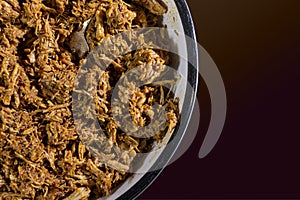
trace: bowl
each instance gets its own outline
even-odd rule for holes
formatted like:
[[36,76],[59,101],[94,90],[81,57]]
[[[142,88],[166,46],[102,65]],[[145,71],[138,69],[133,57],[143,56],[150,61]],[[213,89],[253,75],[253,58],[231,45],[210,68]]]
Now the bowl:
[[180,99],[180,103],[179,107],[181,111],[181,118],[179,123],[176,127],[171,137],[166,139],[165,143],[167,143],[166,147],[158,150],[148,156],[144,161],[141,167],[143,169],[141,173],[135,173],[130,177],[109,196],[101,199],[135,199],[145,191],[156,179],[168,164],[180,144],[188,126],[194,106],[197,91],[199,74],[198,71],[198,51],[194,25],[186,0],[163,0],[168,7],[168,12],[164,15],[163,24],[167,25],[168,32],[173,32],[169,34],[177,44],[177,52],[180,56],[179,61],[179,66],[177,70],[181,77],[174,95]]

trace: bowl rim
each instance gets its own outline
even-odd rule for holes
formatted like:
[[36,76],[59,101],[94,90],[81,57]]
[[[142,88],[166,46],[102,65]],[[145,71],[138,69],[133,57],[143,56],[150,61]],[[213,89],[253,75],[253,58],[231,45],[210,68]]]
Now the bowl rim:
[[[188,81],[191,87],[187,87],[187,92],[185,96],[184,102],[181,115],[181,122],[184,126],[177,126],[173,134],[177,136],[172,138],[176,141],[174,141],[170,148],[164,150],[161,154],[158,159],[154,164],[152,168],[154,169],[157,164],[161,166],[163,162],[163,168],[155,171],[151,170],[144,175],[138,182],[127,191],[118,198],[118,200],[129,199],[135,199],[143,193],[158,177],[162,172],[175,153],[180,144],[185,133],[191,118],[192,112],[194,108],[198,86],[199,78],[199,65],[198,48],[196,36],[195,28],[189,8],[186,0],[174,0],[178,10],[184,29],[185,35],[193,40],[187,40],[188,58]],[[194,66],[190,63],[197,64]]]

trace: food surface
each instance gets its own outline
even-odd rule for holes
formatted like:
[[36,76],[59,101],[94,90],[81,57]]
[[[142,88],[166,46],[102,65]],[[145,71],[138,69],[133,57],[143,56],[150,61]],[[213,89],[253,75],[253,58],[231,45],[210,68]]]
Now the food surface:
[[[171,90],[159,84],[135,85],[126,79],[120,85],[116,85],[128,70],[136,69],[140,72],[131,80],[146,80],[152,82],[163,74],[172,60],[167,52],[150,48],[139,49],[113,59],[106,69],[97,68],[95,73],[98,77],[95,93],[93,97],[96,118],[104,134],[97,134],[98,129],[90,127],[79,134],[78,125],[74,121],[72,106],[72,95],[77,92],[85,105],[85,97],[74,89],[78,73],[87,62],[87,55],[109,38],[119,33],[138,28],[161,26],[161,15],[167,12],[167,8],[162,2],[154,0],[11,0],[0,0],[0,199],[64,199],[68,200],[95,199],[111,194],[130,174],[131,165],[140,153],[150,152],[154,144],[160,142],[167,132],[171,132],[179,121],[178,101]],[[166,121],[159,130],[147,129],[147,125],[155,121],[158,108],[164,108],[166,115]],[[119,100],[112,103],[112,93],[117,88]],[[82,73],[85,84],[92,78],[89,73]],[[145,131],[141,134],[136,127],[145,127]],[[124,103],[129,105],[128,111],[123,107]],[[123,117],[115,119],[115,113]],[[88,115],[83,108],[84,118]],[[121,123],[125,124],[123,128],[119,128]],[[129,94],[129,99],[122,98]]]

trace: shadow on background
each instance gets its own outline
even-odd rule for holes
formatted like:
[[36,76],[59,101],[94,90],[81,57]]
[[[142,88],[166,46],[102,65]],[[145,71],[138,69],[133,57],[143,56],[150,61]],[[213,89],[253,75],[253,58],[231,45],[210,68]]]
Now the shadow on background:
[[188,152],[175,163],[168,167],[150,188],[139,199],[185,199],[189,198],[200,199],[209,198],[234,199],[259,198],[284,199],[293,198],[300,199],[299,183],[300,177],[298,157],[300,150],[299,122],[300,100],[299,90],[300,68],[300,13],[300,0],[188,0],[195,22],[199,43],[209,52],[221,71],[227,91],[228,99],[228,113],[227,120],[222,137],[212,153],[203,160],[198,159],[198,153],[209,123],[210,113],[210,102],[206,87],[201,79],[198,97],[201,110],[200,128],[196,139]]

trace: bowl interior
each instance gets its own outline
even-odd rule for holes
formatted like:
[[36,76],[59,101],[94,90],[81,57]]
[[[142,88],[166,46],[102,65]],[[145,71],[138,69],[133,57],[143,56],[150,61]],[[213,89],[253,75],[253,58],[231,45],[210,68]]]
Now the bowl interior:
[[[188,56],[188,52],[185,35],[185,31],[181,17],[180,13],[174,0],[163,0],[168,7],[168,12],[164,15],[163,20],[163,24],[167,25],[167,29],[170,39],[174,42],[176,49],[172,49],[173,53],[181,56],[178,56],[177,72],[180,76],[175,89],[175,96],[180,99],[179,108],[181,112],[183,108],[187,92],[186,90],[188,82],[188,62],[187,60]],[[118,188],[109,196],[101,199],[106,199],[111,200],[119,198],[123,195],[141,180],[145,176],[146,172],[150,171],[153,166],[158,160],[160,156],[165,149],[165,144],[167,144],[170,139],[172,134],[170,132],[165,138],[163,142],[154,149],[145,159],[141,164],[140,168],[137,173],[134,174],[130,177]]]

